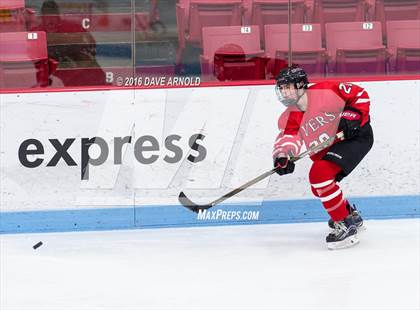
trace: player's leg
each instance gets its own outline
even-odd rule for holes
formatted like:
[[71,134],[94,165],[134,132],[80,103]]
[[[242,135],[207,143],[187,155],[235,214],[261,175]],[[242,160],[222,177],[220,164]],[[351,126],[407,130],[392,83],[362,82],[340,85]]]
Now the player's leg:
[[324,207],[334,221],[341,220],[350,214],[347,208],[346,209],[347,202],[344,198],[340,187],[338,183],[335,179],[336,175],[342,170],[337,164],[324,160],[318,160],[313,163],[309,173],[309,178],[311,185],[311,189],[314,195],[320,199]]
[[357,234],[357,229],[352,216],[347,208],[347,202],[339,185],[336,181],[336,175],[342,171],[341,167],[334,163],[326,160],[317,160],[312,165],[309,175],[309,179],[311,184],[311,188],[315,196],[319,197],[324,207],[334,222],[334,229],[326,238],[327,244],[329,249],[335,249],[348,247],[358,243]]
[[[356,204],[351,205],[348,200],[346,200],[347,202],[346,208],[352,216],[355,223],[358,229],[364,230],[365,229],[363,225],[363,219],[360,214],[355,205]],[[333,221],[331,217],[328,221],[328,225],[331,229],[335,229],[334,221]]]
[[[349,175],[358,165],[370,150],[373,144],[373,132],[369,123],[361,128],[359,135],[349,140],[345,140],[335,144],[331,147],[323,158],[323,159],[337,164],[341,169],[335,177],[336,182],[340,182],[345,177]],[[348,210],[352,215],[355,222],[358,228],[361,228],[363,224],[363,220],[354,204],[352,207],[348,201],[346,206]],[[333,220],[331,219],[328,224],[332,228],[334,228]]]
[[[358,229],[362,228],[363,224],[363,220],[360,214],[355,205],[351,205],[347,199],[345,201],[345,205],[347,210],[349,214],[351,214]],[[334,221],[331,217],[328,221],[328,225],[331,229],[335,229],[335,226]],[[342,179],[342,177],[340,177],[341,171],[342,173],[341,167],[340,169],[334,178],[338,186],[339,186],[337,179]],[[312,186],[311,185],[311,189],[315,197],[321,198],[317,190]]]

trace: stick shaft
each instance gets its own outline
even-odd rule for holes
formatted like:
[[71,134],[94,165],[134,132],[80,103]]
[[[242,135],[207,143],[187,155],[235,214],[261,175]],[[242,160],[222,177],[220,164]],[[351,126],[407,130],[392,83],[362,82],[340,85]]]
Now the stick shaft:
[[[245,183],[215,200],[210,203],[212,206],[216,205],[237,194],[249,187],[255,184],[276,172],[276,167],[270,170]],[[343,133],[341,132],[334,135],[336,136],[331,137],[318,145],[313,147],[301,154],[297,157],[290,160],[295,162],[305,157],[310,154],[315,153],[323,149],[334,142],[337,139],[343,139]]]
[[221,197],[217,199],[212,202],[211,203],[212,206],[216,205],[233,196],[239,193],[249,187],[253,185],[271,175],[275,172],[275,168],[266,172],[251,180],[246,183],[227,193]]

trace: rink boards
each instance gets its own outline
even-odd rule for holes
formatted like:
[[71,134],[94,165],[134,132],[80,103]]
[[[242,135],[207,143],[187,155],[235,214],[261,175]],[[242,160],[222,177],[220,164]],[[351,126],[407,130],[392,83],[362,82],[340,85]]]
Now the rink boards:
[[[168,89],[121,90],[14,94],[1,94],[1,218],[1,232],[56,231],[160,227],[174,226],[301,222],[326,220],[326,215],[320,203],[311,196],[307,174],[311,162],[307,159],[300,162],[293,175],[280,177],[275,175],[257,184],[215,210],[214,214],[201,218],[180,206],[177,200],[178,193],[183,189],[192,200],[202,203],[210,201],[271,168],[272,145],[277,133],[277,119],[282,110],[276,98],[272,85],[255,86],[211,87]],[[360,208],[366,218],[392,218],[419,217],[419,122],[420,82],[416,80],[356,83],[366,88],[372,101],[371,112],[375,143],[372,150],[357,169],[341,183],[345,195]]]

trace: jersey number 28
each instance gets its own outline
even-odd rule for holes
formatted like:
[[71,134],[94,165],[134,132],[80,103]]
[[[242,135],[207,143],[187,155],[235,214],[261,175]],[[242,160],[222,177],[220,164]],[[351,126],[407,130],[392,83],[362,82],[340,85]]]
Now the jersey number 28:
[[319,135],[318,140],[315,140],[309,143],[309,148],[311,148],[315,147],[321,143],[322,143],[330,138],[328,134],[327,133],[323,133]]

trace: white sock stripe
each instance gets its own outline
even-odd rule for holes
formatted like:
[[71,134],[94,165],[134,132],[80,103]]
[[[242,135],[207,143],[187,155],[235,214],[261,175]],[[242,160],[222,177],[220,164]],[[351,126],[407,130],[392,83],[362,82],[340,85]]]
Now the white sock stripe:
[[370,102],[370,99],[359,99],[354,103],[365,103]]
[[325,197],[320,197],[320,199],[322,202],[326,202],[331,200],[343,193],[342,192],[341,189],[338,189],[337,191]]
[[331,184],[331,183],[335,181],[333,180],[329,180],[324,182],[319,183],[311,184],[315,189],[321,188]]
[[323,188],[317,189],[316,188],[316,192],[317,192],[319,197],[323,195],[325,193],[331,190],[336,186],[339,187],[338,184],[333,182],[329,185]]
[[343,199],[341,199],[337,204],[330,208],[326,208],[326,211],[329,212],[336,210],[343,202]]

